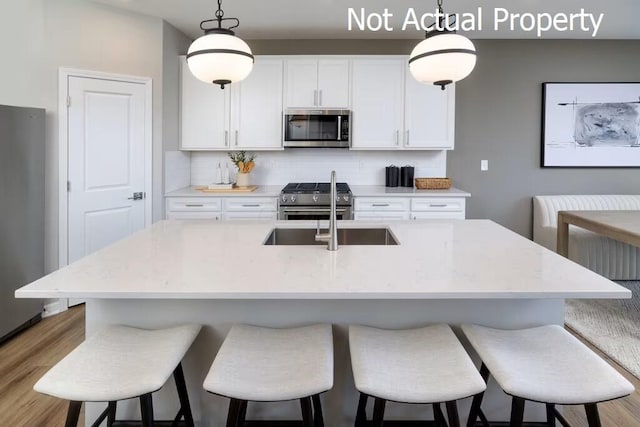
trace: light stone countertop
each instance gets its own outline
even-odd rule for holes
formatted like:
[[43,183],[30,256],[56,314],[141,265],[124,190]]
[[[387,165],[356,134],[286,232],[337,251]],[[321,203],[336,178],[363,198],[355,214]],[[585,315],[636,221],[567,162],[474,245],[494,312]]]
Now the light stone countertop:
[[411,187],[396,187],[374,186],[363,186],[355,185],[350,187],[355,198],[356,197],[377,197],[384,196],[407,197],[471,197],[470,193],[461,190],[453,187],[445,190],[424,190]]
[[[350,187],[354,197],[378,197],[382,196],[413,197],[419,196],[426,197],[471,197],[470,193],[461,190],[453,187],[447,190],[419,190],[414,188],[402,187],[395,187],[354,185]],[[186,187],[178,190],[166,193],[164,197],[276,197],[280,195],[280,191],[286,184],[280,185],[259,186],[254,192],[205,192],[195,189],[195,186]]]
[[275,186],[258,186],[253,192],[232,192],[228,191],[216,192],[205,192],[200,190],[196,190],[194,186],[185,187],[178,190],[166,193],[164,197],[275,197],[279,196],[281,190],[284,186],[277,185]]
[[[389,223],[388,227],[400,242],[399,246],[341,246],[337,252],[326,251],[326,246],[263,246],[263,242],[273,227],[315,227],[315,222],[256,222],[162,221],[113,245],[103,249],[16,291],[16,297],[47,298],[170,299],[518,299],[579,298],[630,298],[630,291],[489,220],[425,220]],[[340,221],[339,228],[364,228],[387,225],[380,223]]]

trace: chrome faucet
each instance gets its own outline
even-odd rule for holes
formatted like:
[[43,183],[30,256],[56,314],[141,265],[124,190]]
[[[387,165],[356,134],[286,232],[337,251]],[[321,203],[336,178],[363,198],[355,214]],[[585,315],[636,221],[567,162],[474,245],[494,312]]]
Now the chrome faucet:
[[331,251],[338,251],[337,229],[336,208],[336,199],[337,195],[336,186],[336,172],[332,171],[331,175],[330,192],[330,215],[329,228],[328,232],[323,234],[319,233],[316,234],[315,239],[317,241],[328,242],[327,250]]

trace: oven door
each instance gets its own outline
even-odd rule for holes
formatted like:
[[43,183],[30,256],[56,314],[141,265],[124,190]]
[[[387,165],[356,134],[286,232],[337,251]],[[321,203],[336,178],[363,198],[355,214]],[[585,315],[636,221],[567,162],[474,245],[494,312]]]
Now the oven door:
[[[288,207],[280,207],[279,212],[279,220],[330,220],[330,207],[321,207],[313,206],[309,207],[297,206],[290,206]],[[347,206],[336,208],[336,216],[337,220],[353,220],[351,207]]]

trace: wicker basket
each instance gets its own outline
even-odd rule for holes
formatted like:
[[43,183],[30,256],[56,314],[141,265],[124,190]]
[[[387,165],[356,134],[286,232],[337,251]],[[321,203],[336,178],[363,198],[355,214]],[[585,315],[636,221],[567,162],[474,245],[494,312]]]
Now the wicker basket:
[[415,187],[418,189],[449,189],[451,186],[451,179],[447,178],[415,178]]

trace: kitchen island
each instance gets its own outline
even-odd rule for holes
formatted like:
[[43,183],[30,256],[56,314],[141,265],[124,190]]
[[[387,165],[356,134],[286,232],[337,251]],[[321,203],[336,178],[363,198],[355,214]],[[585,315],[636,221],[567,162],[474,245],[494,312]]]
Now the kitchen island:
[[[262,245],[273,228],[315,227],[315,223],[285,222],[242,223],[203,221],[164,221],[17,290],[16,297],[86,299],[87,336],[106,324],[121,323],[150,328],[163,327],[185,322],[197,322],[206,326],[185,358],[185,372],[195,416],[205,426],[222,425],[226,414],[226,399],[206,394],[200,385],[230,325],[236,322],[282,327],[322,322],[335,324],[335,387],[324,396],[326,425],[340,427],[352,426],[357,402],[350,370],[346,326],[355,323],[390,328],[412,327],[441,321],[454,325],[471,322],[494,327],[512,328],[564,323],[564,298],[630,298],[630,291],[488,220],[425,220],[387,224],[341,221],[338,228],[388,227],[400,244],[391,246],[341,246],[337,252],[327,251],[325,246],[272,246]],[[508,420],[510,398],[491,385],[485,401],[490,420]],[[299,416],[297,402],[249,406],[249,417]],[[158,418],[168,418],[178,409],[172,383],[156,396]],[[417,406],[408,407],[389,405],[388,418],[430,417],[430,408]],[[137,418],[136,402],[119,407],[119,417]],[[527,404],[528,416],[544,418],[544,407]],[[460,403],[460,413],[465,419],[470,399]],[[88,405],[88,419],[98,412],[99,404]]]

